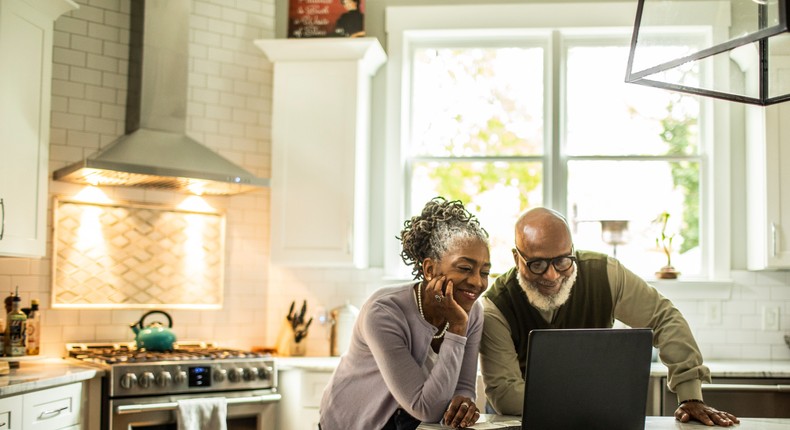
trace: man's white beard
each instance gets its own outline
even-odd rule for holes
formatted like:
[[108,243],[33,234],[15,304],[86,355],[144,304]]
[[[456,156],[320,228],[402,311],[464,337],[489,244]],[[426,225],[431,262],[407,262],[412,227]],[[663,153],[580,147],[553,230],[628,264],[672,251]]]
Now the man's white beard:
[[523,277],[520,271],[517,271],[517,279],[521,287],[525,292],[530,303],[535,307],[542,311],[547,312],[553,311],[562,306],[568,299],[577,276],[577,271],[575,266],[573,273],[562,281],[560,289],[557,293],[548,295],[541,293],[536,282],[530,281]]

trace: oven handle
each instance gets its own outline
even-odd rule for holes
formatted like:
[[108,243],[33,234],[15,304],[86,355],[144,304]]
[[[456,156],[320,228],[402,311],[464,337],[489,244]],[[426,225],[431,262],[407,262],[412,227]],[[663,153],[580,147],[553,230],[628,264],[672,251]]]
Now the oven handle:
[[[159,403],[136,405],[121,405],[116,408],[116,413],[120,415],[154,411],[163,411],[176,410],[178,406],[178,402],[169,402],[165,403]],[[281,394],[277,393],[267,394],[257,396],[241,397],[227,398],[227,405],[253,404],[256,403],[271,403],[281,401]]]

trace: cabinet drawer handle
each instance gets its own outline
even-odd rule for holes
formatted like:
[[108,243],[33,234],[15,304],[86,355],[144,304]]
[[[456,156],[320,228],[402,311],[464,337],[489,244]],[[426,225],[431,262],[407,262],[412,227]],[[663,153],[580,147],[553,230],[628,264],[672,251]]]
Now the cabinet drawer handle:
[[4,235],[5,221],[5,210],[4,201],[1,197],[0,200],[0,240],[2,240]]
[[47,419],[58,415],[62,412],[69,409],[69,406],[65,406],[58,409],[48,410],[49,411],[44,411],[39,415],[39,419]]
[[712,392],[738,391],[759,392],[790,392],[790,385],[778,384],[770,385],[748,384],[703,384],[702,387],[703,391]]

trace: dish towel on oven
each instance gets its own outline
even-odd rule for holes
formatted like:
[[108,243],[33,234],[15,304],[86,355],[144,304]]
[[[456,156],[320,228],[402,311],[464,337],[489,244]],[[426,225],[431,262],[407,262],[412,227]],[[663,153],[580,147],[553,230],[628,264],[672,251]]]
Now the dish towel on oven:
[[177,414],[178,430],[227,430],[227,402],[225,397],[208,397],[204,398],[183,399],[177,401]]

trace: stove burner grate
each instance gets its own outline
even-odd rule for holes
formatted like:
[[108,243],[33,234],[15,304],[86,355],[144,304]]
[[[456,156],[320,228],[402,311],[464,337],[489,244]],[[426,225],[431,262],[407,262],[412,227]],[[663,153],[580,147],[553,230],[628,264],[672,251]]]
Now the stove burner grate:
[[194,344],[180,343],[172,351],[149,351],[136,349],[133,344],[91,345],[80,344],[67,346],[70,358],[78,359],[83,361],[109,365],[148,362],[171,361],[216,360],[254,358],[269,358],[269,354],[258,352],[251,352],[237,349],[221,348],[203,342]]

